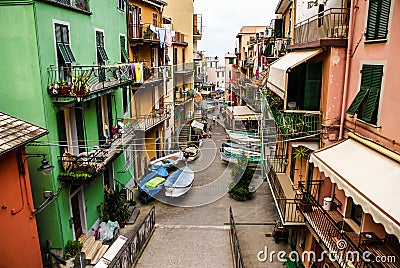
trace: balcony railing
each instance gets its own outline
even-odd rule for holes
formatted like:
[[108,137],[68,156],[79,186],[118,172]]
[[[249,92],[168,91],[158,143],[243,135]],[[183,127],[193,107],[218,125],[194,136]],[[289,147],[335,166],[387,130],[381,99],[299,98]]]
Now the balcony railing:
[[[103,66],[66,66],[58,68],[52,66],[48,68],[49,80],[48,93],[53,97],[78,97],[82,99],[87,98],[91,95],[95,95],[104,91],[111,90],[132,83],[137,82],[132,73],[132,69],[130,64],[115,64],[117,65]],[[141,76],[143,76],[142,69],[140,69]]]
[[202,15],[200,14],[194,14],[193,17],[193,35],[196,41],[201,39],[202,31]]
[[188,91],[181,92],[175,91],[174,94],[174,100],[175,104],[180,104],[185,102],[193,98],[194,97],[193,90],[186,90]]
[[194,62],[188,62],[190,63],[186,63],[178,64],[174,65],[173,68],[174,73],[187,73],[194,72]]
[[296,224],[303,223],[303,220],[301,216],[297,211],[297,206],[294,198],[289,198],[287,197],[283,188],[274,169],[272,167],[268,175],[268,180],[271,190],[274,194],[274,197],[283,222],[282,221],[283,225],[289,225],[294,223]]
[[128,39],[132,41],[159,41],[159,38],[156,32],[156,27],[151,24],[138,24],[128,23]]
[[294,44],[305,43],[314,41],[322,39],[346,39],[348,35],[348,22],[349,18],[348,9],[342,8],[331,8],[314,16],[295,25],[295,35]]
[[151,113],[144,115],[139,115],[134,118],[122,118],[121,120],[124,124],[126,128],[132,131],[138,130],[142,131],[146,131],[154,127],[168,119],[171,116],[170,112],[170,108],[166,108],[164,109],[160,109],[152,113]]
[[47,0],[47,2],[54,2],[67,6],[75,8],[81,10],[89,12],[90,11],[89,8],[88,0]]
[[274,119],[276,123],[279,127],[283,134],[287,134],[289,138],[311,137],[315,136],[319,133],[320,121],[320,117],[321,117],[319,112],[284,112],[277,107],[281,106],[278,104],[283,101],[277,96],[273,97],[267,96],[267,106]]
[[175,34],[173,41],[176,42],[180,43],[184,43],[185,42],[184,35],[183,33],[176,31]]

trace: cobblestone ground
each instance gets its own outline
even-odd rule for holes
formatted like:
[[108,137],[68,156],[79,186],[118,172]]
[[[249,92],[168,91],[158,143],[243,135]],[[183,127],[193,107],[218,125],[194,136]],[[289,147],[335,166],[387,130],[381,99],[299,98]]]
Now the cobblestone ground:
[[[229,231],[229,207],[232,207],[241,248],[246,267],[283,267],[282,263],[276,262],[262,262],[257,259],[257,254],[267,247],[269,252],[273,250],[277,251],[282,250],[289,252],[289,247],[285,243],[276,244],[271,237],[268,237],[264,234],[272,234],[273,224],[277,217],[276,209],[267,183],[262,181],[260,177],[256,178],[253,182],[257,189],[253,199],[245,202],[236,202],[227,195],[228,185],[231,181],[229,166],[220,160],[218,149],[226,139],[225,129],[219,124],[213,126],[212,139],[206,139],[201,147],[202,151],[201,157],[189,165],[195,173],[194,185],[191,190],[182,197],[174,199],[167,199],[161,190],[156,199],[147,204],[138,204],[141,211],[138,221],[139,223],[152,206],[156,206],[156,228],[154,233],[135,267],[233,267],[233,262]],[[128,228],[122,232],[130,232]]]

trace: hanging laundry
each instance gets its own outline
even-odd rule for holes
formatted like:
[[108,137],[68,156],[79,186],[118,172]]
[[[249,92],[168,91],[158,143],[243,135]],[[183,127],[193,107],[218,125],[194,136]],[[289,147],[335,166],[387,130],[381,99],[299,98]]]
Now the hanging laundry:
[[157,31],[155,26],[154,25],[150,25],[149,27],[151,31],[157,34]]
[[167,46],[171,46],[172,44],[172,31],[170,29],[166,29],[165,36],[165,45]]
[[131,63],[130,66],[131,70],[131,74],[134,81],[136,81],[135,66],[135,64]]
[[135,63],[135,73],[136,81],[137,83],[141,83],[142,81],[141,68],[142,70],[141,65],[141,63]]
[[165,47],[165,36],[166,30],[163,28],[158,28],[158,35],[160,42],[160,47],[163,48]]

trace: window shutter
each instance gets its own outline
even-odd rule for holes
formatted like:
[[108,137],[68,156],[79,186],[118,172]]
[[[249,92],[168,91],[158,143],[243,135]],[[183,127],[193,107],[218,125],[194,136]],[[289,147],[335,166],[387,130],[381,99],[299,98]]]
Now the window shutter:
[[67,54],[70,60],[70,62],[74,62],[76,61],[71,49],[69,45],[70,44],[64,44],[64,47]]
[[66,132],[65,121],[64,110],[61,110],[56,113],[57,122],[58,136],[60,147],[60,154],[62,155],[64,152],[64,148],[67,148],[68,143],[67,142],[67,137]]
[[72,62],[69,56],[63,43],[57,43],[57,47],[60,52],[65,63],[70,63]]
[[309,62],[307,64],[306,81],[305,85],[304,104],[304,109],[307,110],[317,111],[320,107],[320,93],[321,89],[322,71],[322,62]]
[[364,100],[366,96],[369,91],[369,89],[363,88],[362,87],[356,96],[348,109],[346,113],[352,115],[354,115],[357,111],[361,104]]
[[129,57],[128,53],[126,49],[125,40],[125,36],[120,36],[120,40],[121,52],[125,60],[125,62],[129,62]]
[[366,40],[386,39],[388,30],[388,20],[389,20],[391,0],[370,0],[367,25]]
[[97,121],[98,133],[99,141],[99,145],[104,144],[105,141],[104,140],[105,138],[103,134],[103,122],[102,113],[101,98],[99,97],[100,98],[96,98],[96,103]]
[[86,151],[85,136],[85,132],[83,120],[84,120],[83,117],[82,109],[79,108],[81,107],[77,107],[75,110],[76,127],[77,131],[78,142],[79,148],[79,152],[81,153]]
[[[368,73],[370,75],[369,92],[365,105],[362,115],[362,118],[364,121],[371,122],[373,114],[378,107],[381,86],[383,71],[383,66],[379,65],[366,65],[366,69],[369,70]],[[363,75],[364,77],[364,73],[363,71]]]

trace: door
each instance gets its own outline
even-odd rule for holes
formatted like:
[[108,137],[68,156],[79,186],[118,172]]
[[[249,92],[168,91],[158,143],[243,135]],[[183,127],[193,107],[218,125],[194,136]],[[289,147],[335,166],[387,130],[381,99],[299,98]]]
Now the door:
[[84,216],[82,200],[83,200],[82,196],[81,187],[77,188],[77,186],[71,186],[70,193],[71,212],[73,228],[75,239],[78,239],[83,233],[84,232],[83,227],[83,220]]

